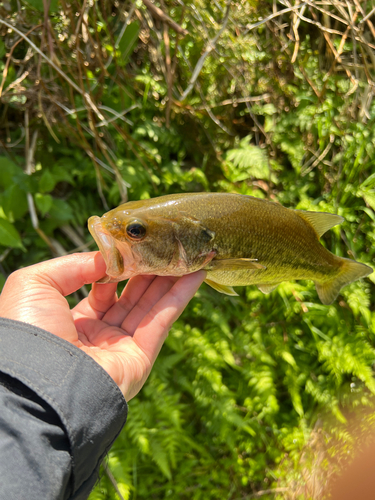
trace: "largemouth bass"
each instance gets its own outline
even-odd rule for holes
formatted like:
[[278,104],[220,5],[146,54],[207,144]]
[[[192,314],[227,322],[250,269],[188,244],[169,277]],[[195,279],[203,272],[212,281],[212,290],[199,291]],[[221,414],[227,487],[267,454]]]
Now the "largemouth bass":
[[202,269],[208,272],[205,282],[220,292],[230,295],[237,295],[232,286],[257,285],[262,292],[269,293],[283,281],[294,280],[313,280],[319,297],[323,304],[330,304],[336,299],[342,287],[373,272],[372,268],[352,260],[335,256],[320,244],[319,239],[326,231],[343,221],[342,217],[334,214],[294,210],[286,208],[276,203],[244,195],[221,193],[192,193],[169,195],[147,200],[134,201],[123,204],[100,217],[94,215],[88,220],[89,229],[107,264],[107,275],[101,282],[116,282],[141,274],[165,276],[181,276]]

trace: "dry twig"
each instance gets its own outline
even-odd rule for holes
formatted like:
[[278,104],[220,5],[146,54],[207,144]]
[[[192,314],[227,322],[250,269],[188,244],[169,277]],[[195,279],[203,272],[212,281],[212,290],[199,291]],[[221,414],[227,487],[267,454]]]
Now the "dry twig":
[[225,14],[221,28],[214,38],[208,42],[207,46],[204,52],[198,61],[195,67],[187,87],[183,93],[179,100],[182,101],[189,95],[191,91],[194,87],[196,81],[203,67],[205,60],[209,54],[213,51],[218,40],[225,29],[228,21],[230,10],[231,0],[228,0]]
[[188,31],[180,26],[172,19],[159,8],[154,5],[150,0],[142,0],[145,6],[149,9],[151,13],[161,21],[167,23],[172,29],[178,33],[183,36],[186,36],[188,33]]
[[66,80],[71,87],[77,92],[84,97],[88,104],[95,113],[99,118],[100,120],[104,120],[104,116],[100,112],[92,101],[90,95],[84,91],[74,82],[49,58],[45,54],[24,34],[17,28],[6,21],[0,17],[0,23],[6,26],[15,32],[29,44],[49,65]]

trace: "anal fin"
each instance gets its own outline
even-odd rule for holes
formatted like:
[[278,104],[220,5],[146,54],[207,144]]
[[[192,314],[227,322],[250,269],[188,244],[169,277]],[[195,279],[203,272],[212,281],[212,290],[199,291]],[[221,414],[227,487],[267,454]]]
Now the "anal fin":
[[238,295],[234,290],[232,287],[220,284],[213,281],[209,279],[206,279],[205,282],[207,284],[217,291],[224,294],[232,296],[238,296]]
[[275,283],[277,284],[258,284],[257,286],[260,291],[265,294],[268,294],[272,292],[280,283]]

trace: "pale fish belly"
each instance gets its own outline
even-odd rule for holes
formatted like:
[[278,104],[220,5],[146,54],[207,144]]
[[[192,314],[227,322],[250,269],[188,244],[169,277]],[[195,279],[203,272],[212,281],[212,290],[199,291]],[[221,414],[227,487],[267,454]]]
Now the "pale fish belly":
[[275,284],[291,280],[316,280],[323,281],[332,277],[339,271],[328,265],[329,270],[324,266],[312,267],[314,266],[299,267],[295,269],[289,266],[279,266],[277,269],[270,266],[265,270],[250,269],[248,270],[243,269],[230,271],[228,270],[222,271],[220,270],[207,272],[207,279],[219,284],[227,286],[243,286],[261,284]]

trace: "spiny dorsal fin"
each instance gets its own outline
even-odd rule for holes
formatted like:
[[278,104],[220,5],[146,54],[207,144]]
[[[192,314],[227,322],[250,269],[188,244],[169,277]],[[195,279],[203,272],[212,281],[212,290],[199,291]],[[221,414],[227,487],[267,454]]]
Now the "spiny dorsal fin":
[[298,210],[294,210],[299,216],[310,224],[313,228],[317,234],[319,238],[327,231],[336,225],[342,223],[344,220],[344,218],[338,215],[322,212],[302,211]]

